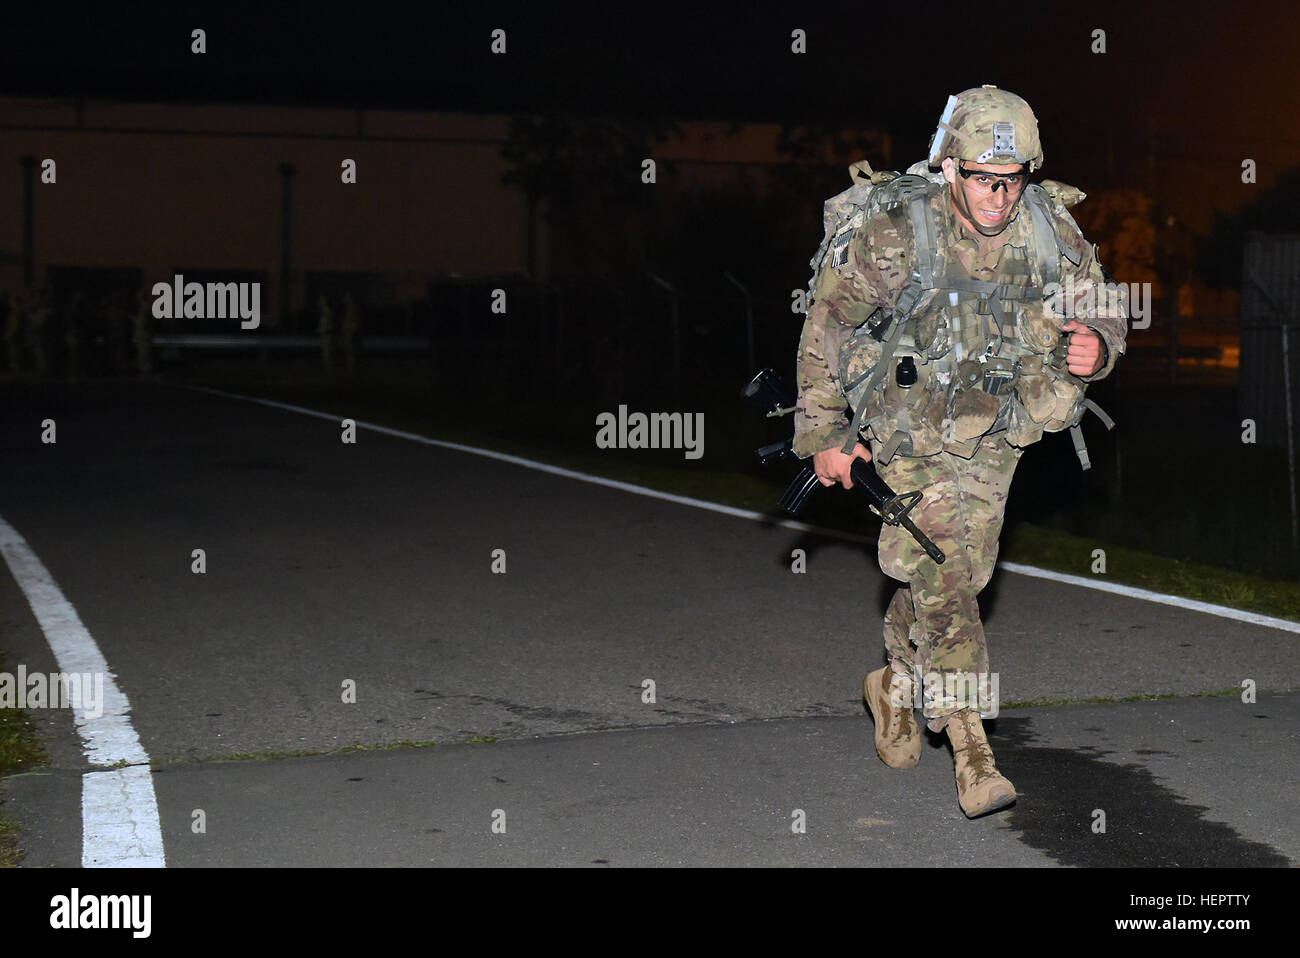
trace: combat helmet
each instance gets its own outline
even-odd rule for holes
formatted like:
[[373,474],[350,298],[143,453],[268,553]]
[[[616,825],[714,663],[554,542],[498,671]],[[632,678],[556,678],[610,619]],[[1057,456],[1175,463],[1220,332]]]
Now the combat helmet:
[[1043,163],[1043,155],[1036,118],[1027,102],[1019,96],[991,85],[984,85],[949,97],[930,145],[929,166],[938,167],[946,156],[984,164],[1027,163],[1029,173],[1040,169]]

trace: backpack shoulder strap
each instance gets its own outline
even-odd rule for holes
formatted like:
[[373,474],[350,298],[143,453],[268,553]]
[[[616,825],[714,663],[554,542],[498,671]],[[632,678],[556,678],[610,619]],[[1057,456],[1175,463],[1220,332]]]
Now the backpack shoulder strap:
[[1076,266],[1082,261],[1080,255],[1064,242],[1055,226],[1052,212],[1053,198],[1051,193],[1040,184],[1029,184],[1026,188],[1025,202],[1030,214],[1036,254],[1045,285],[1049,286],[1060,282],[1060,258],[1064,257]]
[[936,254],[937,244],[935,227],[931,211],[931,203],[937,188],[933,183],[918,176],[906,176],[899,179],[912,181],[881,198],[888,214],[901,235],[911,237],[910,245],[912,265],[908,284],[900,292],[893,309],[895,320],[904,320],[915,310],[923,295],[935,288]]

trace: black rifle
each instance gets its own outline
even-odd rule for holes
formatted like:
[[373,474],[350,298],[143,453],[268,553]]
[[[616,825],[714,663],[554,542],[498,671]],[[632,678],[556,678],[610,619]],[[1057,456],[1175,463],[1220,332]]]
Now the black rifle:
[[[909,512],[922,497],[920,490],[897,495],[881,477],[872,464],[859,458],[854,458],[850,472],[854,489],[861,490],[868,498],[875,512],[888,524],[902,526],[936,563],[944,563],[946,556],[910,519]],[[763,409],[768,417],[778,417],[794,411],[796,400],[795,392],[769,368],[764,368],[742,390],[742,397]],[[790,515],[799,515],[811,495],[821,484],[811,466],[806,466],[784,492],[778,504]],[[764,466],[792,455],[792,438],[758,448],[755,453]]]

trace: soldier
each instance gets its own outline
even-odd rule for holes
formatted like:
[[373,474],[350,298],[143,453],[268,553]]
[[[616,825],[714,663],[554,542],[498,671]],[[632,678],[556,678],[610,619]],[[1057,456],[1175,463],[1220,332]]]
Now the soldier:
[[[882,571],[900,582],[883,620],[887,666],[866,676],[863,695],[875,722],[877,753],[888,766],[908,769],[919,762],[922,736],[912,713],[919,686],[928,729],[947,732],[953,747],[960,807],[971,818],[1012,805],[1017,792],[996,767],[979,715],[988,711],[989,659],[976,597],[992,576],[1010,481],[1024,448],[1047,432],[1075,426],[1083,410],[1083,384],[1107,376],[1125,345],[1125,307],[1064,205],[1083,196],[1060,183],[1029,184],[1044,160],[1035,116],[1022,98],[988,85],[951,97],[932,141],[927,178],[905,177],[875,188],[885,192],[817,280],[800,343],[794,452],[811,460],[821,484],[851,486],[852,459],[874,460],[879,473],[895,490],[924,492],[911,517],[947,555],[938,565],[898,526],[882,526],[878,551]],[[1076,428],[1076,449],[1087,458]]]
[[131,324],[129,315],[123,304],[124,291],[116,289],[102,296],[100,303],[100,314],[105,317],[104,325],[110,375],[117,376],[125,374],[130,366],[129,354],[130,348]]
[[333,377],[334,371],[333,350],[335,338],[333,312],[327,295],[323,293],[318,298],[318,325],[317,332],[319,337],[323,367],[327,376]]
[[132,338],[136,356],[136,367],[138,375],[144,379],[153,376],[153,344],[152,311],[151,302],[142,289],[138,289],[134,295],[134,310],[131,316]]
[[16,374],[22,373],[24,362],[24,347],[28,322],[28,312],[31,308],[31,293],[18,293],[15,299],[5,327],[5,337],[9,361],[9,368]]
[[360,307],[349,291],[344,294],[344,311],[341,330],[341,344],[344,355],[346,374],[349,379],[354,379],[356,368],[356,354],[361,323]]
[[66,352],[66,366],[68,378],[72,380],[79,378],[82,370],[82,346],[87,337],[88,325],[86,295],[79,290],[73,292],[65,309],[63,329]]
[[27,322],[27,339],[31,345],[36,375],[40,378],[46,378],[49,373],[49,356],[47,347],[49,335],[48,322],[52,312],[51,295],[47,286],[41,286],[35,291],[25,315]]

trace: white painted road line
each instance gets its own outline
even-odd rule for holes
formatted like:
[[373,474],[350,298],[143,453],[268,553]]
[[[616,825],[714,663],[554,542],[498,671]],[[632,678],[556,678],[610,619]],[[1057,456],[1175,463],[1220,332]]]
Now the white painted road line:
[[1016,563],[1000,562],[999,567],[1018,574],[1042,578],[1100,591],[1187,609],[1290,632],[1300,634],[1300,623],[1261,614],[1125,585],[1107,582],[1097,578],[1089,578]]
[[[435,439],[354,419],[358,428],[426,444],[493,459],[535,470],[662,500],[859,544],[876,545],[876,536],[864,536],[790,520],[776,519],[767,514],[659,491],[645,487],[579,472],[487,449]],[[1048,579],[1076,586],[1172,606],[1252,624],[1300,634],[1300,623],[1220,605],[1015,563],[999,562],[998,567],[1012,573]],[[183,388],[254,403],[336,422],[342,419],[337,415],[294,405],[202,387],[171,384]]]
[[[415,442],[488,458],[559,476],[719,513],[862,544],[875,545],[876,536],[867,536],[828,529],[794,520],[776,519],[767,514],[664,492],[633,484],[584,473],[488,449],[441,440],[354,419],[358,428]],[[204,387],[169,384],[181,388],[204,392],[230,399],[242,400],[338,423],[342,419],[338,415],[257,397],[247,396]]]
[[163,867],[165,863],[159,814],[147,755],[129,719],[130,703],[117,686],[102,653],[72,606],[22,536],[0,517],[0,549],[16,582],[26,597],[46,637],[61,673],[103,676],[102,713],[91,717],[84,707],[74,711],[74,721],[89,765],[111,766],[126,762],[127,767],[83,773],[82,815],[83,823],[82,860],[83,867]]

